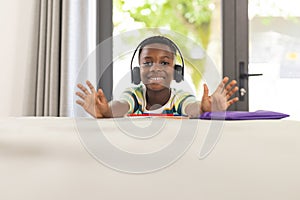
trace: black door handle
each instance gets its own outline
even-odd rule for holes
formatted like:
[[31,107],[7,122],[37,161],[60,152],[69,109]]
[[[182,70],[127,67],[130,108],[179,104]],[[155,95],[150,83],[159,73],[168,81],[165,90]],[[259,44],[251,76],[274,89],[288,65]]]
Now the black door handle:
[[264,75],[260,73],[261,74],[251,74],[245,73],[241,73],[240,76],[240,78],[244,79],[242,78],[248,78],[250,76],[260,76]]
[[249,78],[247,77],[254,76],[260,76],[264,75],[260,73],[256,74],[248,74],[248,70],[245,66],[245,62],[241,61],[240,63],[239,61],[239,71],[240,69],[239,74],[240,72],[239,81],[239,89],[240,87],[239,94],[239,99],[240,101],[244,101],[244,96],[245,96],[247,92],[246,81]]

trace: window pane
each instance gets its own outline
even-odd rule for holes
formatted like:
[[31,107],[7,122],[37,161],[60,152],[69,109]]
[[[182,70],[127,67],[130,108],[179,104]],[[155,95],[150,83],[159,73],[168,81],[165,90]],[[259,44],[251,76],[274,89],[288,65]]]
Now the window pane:
[[295,0],[283,1],[285,0],[271,0],[267,1],[253,0],[249,0],[249,23],[250,39],[249,73],[263,73],[262,77],[253,77],[249,78],[249,110],[254,110],[265,109],[283,112],[291,115],[291,118],[296,118],[300,119],[300,108],[298,105],[300,97],[296,87],[300,84],[300,14],[298,9],[300,5],[299,1]]
[[[173,40],[179,47],[185,58],[185,82],[190,85],[195,95],[202,98],[202,85],[209,73],[209,69],[214,68],[214,73],[218,73],[216,79],[220,77],[222,66],[221,62],[222,58],[221,45],[221,4],[220,0],[141,0],[137,1],[127,0],[114,0],[113,13],[114,33],[114,88],[116,89],[119,84],[124,85],[128,80],[128,87],[130,82],[130,61],[134,50],[138,43],[148,36],[160,34],[165,34]],[[160,30],[146,29],[152,27],[158,27]],[[129,77],[125,77],[127,73]],[[137,62],[133,65],[137,65]]]

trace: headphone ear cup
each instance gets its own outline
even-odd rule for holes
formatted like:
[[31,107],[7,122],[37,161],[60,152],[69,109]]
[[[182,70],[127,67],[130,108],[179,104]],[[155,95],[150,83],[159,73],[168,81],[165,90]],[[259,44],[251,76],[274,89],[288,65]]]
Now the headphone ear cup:
[[178,83],[182,81],[183,79],[183,67],[180,65],[176,64],[174,67],[174,80]]
[[136,85],[140,84],[141,80],[140,73],[140,68],[138,67],[134,67],[132,73],[132,82]]

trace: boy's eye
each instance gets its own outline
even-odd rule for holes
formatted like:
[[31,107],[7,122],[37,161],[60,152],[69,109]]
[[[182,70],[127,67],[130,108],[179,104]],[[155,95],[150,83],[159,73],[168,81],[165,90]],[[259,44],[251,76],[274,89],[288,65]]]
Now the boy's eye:
[[[150,61],[145,61],[147,62],[143,62],[142,66],[147,67],[152,67],[154,64],[154,62]],[[170,65],[170,63],[165,61],[161,61],[160,64],[162,66],[166,66]]]
[[153,65],[153,62],[152,62],[146,61],[148,62],[145,62],[144,61],[143,66],[149,67]]
[[161,65],[165,66],[171,64],[168,62],[163,61],[162,63],[161,61]]

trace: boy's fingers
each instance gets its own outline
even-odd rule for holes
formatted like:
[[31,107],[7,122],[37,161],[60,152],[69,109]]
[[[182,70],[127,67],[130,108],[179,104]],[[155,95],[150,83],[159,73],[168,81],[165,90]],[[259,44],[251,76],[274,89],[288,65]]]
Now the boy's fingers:
[[83,91],[86,95],[90,94],[91,93],[87,90],[88,89],[81,84],[78,84],[77,87]]
[[80,100],[76,100],[76,103],[80,105],[81,106],[85,105],[84,104],[84,102]]
[[229,79],[228,77],[224,77],[222,81],[223,84],[226,85],[228,83]]
[[225,86],[228,80],[225,80],[225,77],[220,83],[217,88],[215,92],[223,93],[225,88]]
[[236,97],[232,99],[227,102],[229,107],[231,105],[233,104],[239,100],[239,99],[240,98]]
[[95,93],[96,91],[94,87],[91,83],[91,82],[87,80],[86,83],[92,92]]
[[229,91],[237,84],[236,80],[232,80],[226,87],[226,90]]
[[107,103],[107,100],[104,93],[102,89],[100,89],[98,90],[98,94],[99,100],[103,103]]
[[229,99],[232,95],[238,91],[238,87],[237,86],[233,88],[227,93],[227,98]]
[[85,95],[84,94],[80,92],[76,92],[76,95],[82,99],[84,100],[85,99]]
[[236,87],[237,83],[237,81],[235,80],[233,80],[229,83],[228,84],[229,78],[227,77],[225,77],[222,82],[224,84],[223,87],[222,91],[221,91],[224,96],[227,95],[225,96],[229,99],[238,89],[238,87]]
[[204,87],[204,91],[203,96],[208,96],[209,90],[207,84],[204,84],[203,87]]

